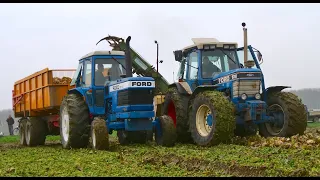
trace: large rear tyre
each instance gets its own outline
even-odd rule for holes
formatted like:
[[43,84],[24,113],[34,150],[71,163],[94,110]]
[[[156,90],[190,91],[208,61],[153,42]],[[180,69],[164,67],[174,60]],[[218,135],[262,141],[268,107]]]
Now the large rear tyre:
[[175,127],[173,121],[171,117],[166,115],[164,115],[159,117],[159,125],[160,130],[157,129],[159,128],[155,128],[155,140],[157,144],[158,145],[167,147],[171,147],[175,145],[177,138],[176,128]]
[[89,141],[90,125],[89,110],[82,96],[78,94],[67,94],[63,99],[60,108],[60,132],[62,147],[65,148],[86,148]]
[[268,106],[267,113],[275,118],[275,123],[264,123],[259,126],[259,132],[261,136],[268,137],[276,136],[281,137],[289,137],[298,134],[302,135],[306,129],[307,125],[307,113],[303,104],[299,98],[295,94],[288,92],[280,92],[274,93],[269,95],[267,101]]
[[26,140],[25,131],[27,122],[27,118],[22,118],[20,119],[19,128],[19,133],[20,145],[24,145],[22,146],[28,145],[26,144]]
[[191,135],[189,130],[188,119],[188,106],[187,106],[189,98],[186,96],[182,95],[178,92],[177,88],[173,87],[174,88],[169,88],[164,101],[163,106],[163,110],[162,114],[170,116],[176,128],[177,136],[177,142],[186,143],[192,143],[192,140]]
[[92,121],[91,126],[91,145],[94,150],[107,150],[109,147],[109,136],[107,127],[106,122],[104,119],[97,117]]
[[42,119],[41,118],[31,117],[31,118],[27,120],[26,124],[25,133],[26,142],[27,146],[31,146],[44,145],[47,133],[47,129],[46,122]]
[[229,142],[233,138],[236,125],[235,117],[234,112],[234,108],[231,102],[227,100],[221,92],[211,91],[205,91],[198,94],[192,101],[190,108],[191,109],[189,113],[190,127],[192,137],[195,143],[201,146],[205,146],[214,145],[221,143],[225,143]]

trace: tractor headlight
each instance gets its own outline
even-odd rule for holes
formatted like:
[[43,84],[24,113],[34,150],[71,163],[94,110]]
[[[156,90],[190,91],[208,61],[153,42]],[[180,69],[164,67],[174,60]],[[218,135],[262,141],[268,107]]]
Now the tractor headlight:
[[242,101],[243,100],[246,100],[247,98],[247,94],[243,93],[241,96]]
[[257,99],[257,100],[261,99],[261,97],[260,93],[256,93],[258,94],[255,94],[255,99]]
[[224,47],[223,45],[224,49],[229,49],[231,47],[228,45],[224,45]]

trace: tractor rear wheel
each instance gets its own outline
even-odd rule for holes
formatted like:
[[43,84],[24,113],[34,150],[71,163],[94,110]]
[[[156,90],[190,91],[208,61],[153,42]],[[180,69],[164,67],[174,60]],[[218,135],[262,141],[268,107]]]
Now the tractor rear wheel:
[[60,108],[60,132],[62,147],[65,148],[83,148],[87,147],[89,141],[90,125],[89,110],[82,96],[78,94],[67,94],[63,99]]
[[27,146],[31,146],[44,145],[47,133],[47,128],[46,123],[43,119],[36,117],[31,117],[31,118],[27,120],[25,130],[25,137]]
[[19,131],[20,145],[21,145],[25,146],[26,144],[26,138],[25,134],[26,134],[25,132],[27,121],[29,119],[25,118],[21,118],[20,120],[19,127]]
[[267,114],[272,116],[276,119],[274,123],[264,123],[259,126],[259,132],[261,136],[267,137],[274,136],[285,137],[289,137],[298,134],[302,135],[306,129],[307,125],[307,117],[305,108],[303,104],[299,98],[295,94],[288,92],[277,92],[279,93],[274,93],[269,96],[267,100],[268,107]]
[[155,130],[155,140],[157,144],[163,146],[167,147],[171,147],[175,145],[177,137],[176,130],[176,129],[173,122],[172,117],[165,115],[158,117],[159,121],[159,125],[160,133],[156,127]]
[[176,128],[177,136],[177,141],[183,143],[192,143],[192,141],[191,134],[189,130],[188,119],[188,102],[189,98],[187,96],[181,95],[175,87],[171,87],[173,88],[169,88],[164,101],[163,106],[163,110],[162,114],[170,116]]
[[91,145],[94,150],[107,150],[109,147],[109,136],[107,127],[106,122],[104,119],[97,117],[92,121],[91,126]]
[[234,112],[234,108],[231,102],[225,97],[223,93],[215,91],[205,91],[196,95],[196,96],[191,102],[189,114],[190,125],[190,129],[192,137],[195,143],[201,146],[215,145],[219,143],[225,143],[230,142],[234,135],[236,124]]

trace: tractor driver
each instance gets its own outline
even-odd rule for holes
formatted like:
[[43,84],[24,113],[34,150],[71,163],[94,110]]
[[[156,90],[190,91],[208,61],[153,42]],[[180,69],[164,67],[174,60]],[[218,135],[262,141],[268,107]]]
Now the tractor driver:
[[215,65],[211,62],[210,61],[208,57],[206,55],[203,59],[202,64],[202,77],[205,78],[211,78],[213,73],[216,72],[221,72],[221,70]]
[[98,64],[98,68],[95,73],[95,84],[99,86],[104,85],[106,80],[105,76],[103,74],[104,68],[103,64]]

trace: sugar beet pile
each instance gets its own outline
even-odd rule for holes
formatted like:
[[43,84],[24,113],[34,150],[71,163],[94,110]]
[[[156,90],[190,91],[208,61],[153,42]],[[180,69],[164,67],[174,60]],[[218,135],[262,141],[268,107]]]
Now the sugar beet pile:
[[53,84],[70,84],[72,80],[71,78],[67,77],[57,78],[59,77],[54,77],[53,80]]
[[276,147],[301,149],[307,149],[318,148],[320,145],[320,130],[318,129],[309,129],[302,135],[297,135],[290,137],[292,138],[279,137],[275,137],[265,138],[258,135],[249,137],[235,137],[233,140],[233,144],[245,145],[255,147]]

